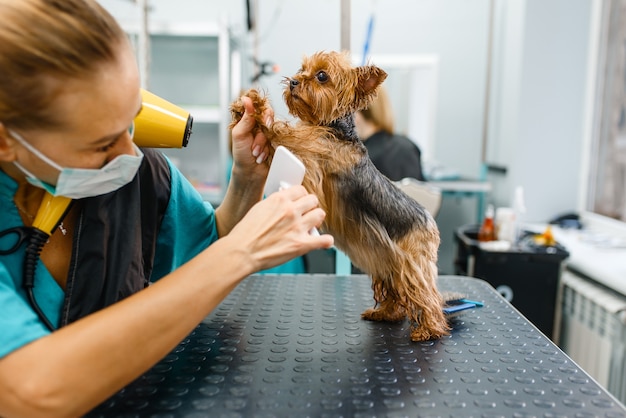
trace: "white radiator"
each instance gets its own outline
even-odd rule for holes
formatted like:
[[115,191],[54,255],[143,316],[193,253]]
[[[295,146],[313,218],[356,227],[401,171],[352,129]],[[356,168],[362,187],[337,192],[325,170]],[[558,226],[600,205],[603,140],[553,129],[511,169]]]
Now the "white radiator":
[[626,297],[568,271],[562,272],[559,296],[562,302],[556,305],[562,307],[557,314],[557,332],[555,339],[563,350],[598,382],[623,403],[626,403]]

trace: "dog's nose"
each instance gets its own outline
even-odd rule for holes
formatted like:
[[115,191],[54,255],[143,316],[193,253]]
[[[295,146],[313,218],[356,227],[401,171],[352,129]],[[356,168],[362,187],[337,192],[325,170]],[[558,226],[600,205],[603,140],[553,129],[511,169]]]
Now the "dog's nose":
[[290,89],[292,90],[299,85],[299,81],[298,81],[294,79],[290,80]]

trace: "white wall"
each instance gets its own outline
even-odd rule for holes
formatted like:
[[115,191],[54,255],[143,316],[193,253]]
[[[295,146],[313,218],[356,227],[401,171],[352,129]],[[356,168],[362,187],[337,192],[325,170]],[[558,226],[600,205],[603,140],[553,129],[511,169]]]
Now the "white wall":
[[583,136],[589,30],[591,10],[591,2],[587,0],[553,0],[549,2],[534,0],[529,1],[526,16],[522,82],[519,119],[519,136],[514,148],[514,157],[511,162],[511,184],[525,186],[528,210],[527,216],[529,220],[543,220],[559,212],[577,209],[579,189],[579,172],[582,166],[581,155]]
[[511,190],[519,184],[525,188],[528,221],[544,221],[560,212],[576,210],[578,206],[582,160],[581,151],[584,138],[585,109],[591,2],[587,0],[515,1],[501,3],[500,18],[503,24],[496,36],[499,43],[495,51],[492,102],[490,117],[489,146],[489,161],[507,167],[508,172],[505,180],[495,174],[492,179],[497,187],[492,197],[500,206],[510,202]]
[[[221,18],[230,18],[234,24],[239,24],[244,22],[245,1],[219,0],[147,0],[150,12],[150,19],[162,21],[199,22],[209,21],[213,22]],[[97,0],[118,19],[122,20],[129,19],[138,19],[140,8],[136,5],[142,0]]]

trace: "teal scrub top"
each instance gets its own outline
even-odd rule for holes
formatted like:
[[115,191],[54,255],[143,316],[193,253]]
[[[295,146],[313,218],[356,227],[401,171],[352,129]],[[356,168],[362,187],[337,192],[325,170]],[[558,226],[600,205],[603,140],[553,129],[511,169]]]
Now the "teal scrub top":
[[[214,209],[210,203],[204,201],[200,195],[173,165],[168,161],[171,173],[171,196],[157,239],[155,261],[151,281],[156,281],[189,260],[218,239]],[[30,306],[21,285],[24,253],[24,246],[15,252],[7,255],[0,255],[0,358],[29,343],[50,333]],[[58,325],[65,294],[63,290],[52,277],[40,260],[36,268],[34,295],[44,313],[53,325]],[[18,183],[0,170],[0,232],[23,224],[13,199]],[[4,250],[13,246],[15,239],[12,235],[0,238],[0,249]]]

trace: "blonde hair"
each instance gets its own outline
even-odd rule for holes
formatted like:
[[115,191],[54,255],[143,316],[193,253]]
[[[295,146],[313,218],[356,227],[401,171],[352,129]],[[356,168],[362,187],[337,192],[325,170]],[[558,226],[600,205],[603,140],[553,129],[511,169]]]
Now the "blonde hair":
[[95,0],[0,0],[0,122],[18,128],[48,128],[57,126],[59,122],[49,107],[65,80],[72,78],[87,78],[104,62],[113,61],[120,43],[128,38],[113,17]]
[[369,121],[374,124],[380,129],[383,130],[392,135],[394,134],[394,123],[393,112],[390,99],[388,94],[384,87],[380,86],[376,97],[366,109],[361,110],[361,114],[365,120]]

